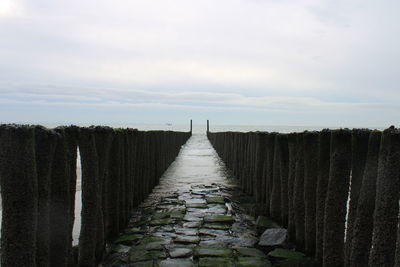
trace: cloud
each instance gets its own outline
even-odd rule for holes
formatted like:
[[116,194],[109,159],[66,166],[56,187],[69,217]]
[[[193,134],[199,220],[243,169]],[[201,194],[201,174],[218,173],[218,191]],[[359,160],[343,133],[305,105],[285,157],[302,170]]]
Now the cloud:
[[[84,1],[14,0],[12,8],[0,16],[0,101],[9,107],[12,103],[21,110],[30,105],[57,106],[61,109],[70,106],[117,108],[188,110],[198,111],[211,110],[226,111],[226,117],[233,110],[237,112],[261,112],[257,121],[268,112],[287,114],[306,113],[332,114],[331,121],[340,121],[345,111],[365,113],[365,116],[349,117],[354,123],[375,123],[368,114],[398,112],[400,69],[396,66],[399,59],[400,31],[397,13],[400,4],[394,1],[375,2],[371,0],[363,1],[286,0],[282,1],[258,0],[185,1],[181,0],[127,1],[88,0]],[[316,115],[309,122],[320,124],[326,121]],[[290,122],[292,118],[283,114],[280,120]],[[48,119],[58,120],[57,115],[48,113]],[[37,109],[19,113],[23,117]],[[99,117],[103,114],[97,109]]]

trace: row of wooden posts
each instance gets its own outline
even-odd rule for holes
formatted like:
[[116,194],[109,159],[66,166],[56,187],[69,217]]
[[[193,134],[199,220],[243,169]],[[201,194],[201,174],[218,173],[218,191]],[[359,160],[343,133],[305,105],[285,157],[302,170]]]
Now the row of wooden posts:
[[350,129],[327,130],[286,134],[280,133],[254,132],[247,133],[231,132],[208,133],[208,138],[220,156],[238,180],[245,191],[253,195],[262,213],[270,217],[288,229],[288,240],[295,243],[297,248],[316,258],[321,265],[327,267],[349,266],[354,267],[400,266],[400,230],[398,226],[400,183],[400,131],[392,127],[383,131],[363,129]]
[[[2,204],[1,249],[1,266],[41,266],[94,266],[101,261],[105,250],[105,244],[113,241],[129,222],[130,213],[151,191],[162,175],[178,154],[181,147],[190,136],[191,132],[153,131],[140,131],[133,129],[114,129],[107,127],[79,127],[73,126],[48,129],[41,126],[11,125],[0,125],[0,180]],[[72,233],[74,222],[75,199],[77,175],[77,153],[79,147],[82,172],[82,199],[81,228],[78,246],[72,248]]]

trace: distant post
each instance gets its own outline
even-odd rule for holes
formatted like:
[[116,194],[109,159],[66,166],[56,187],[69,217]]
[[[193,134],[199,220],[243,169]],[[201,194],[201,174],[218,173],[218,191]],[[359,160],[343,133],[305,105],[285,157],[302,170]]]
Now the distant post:
[[190,132],[192,135],[192,120],[190,120]]
[[207,120],[207,133],[209,133],[209,120]]

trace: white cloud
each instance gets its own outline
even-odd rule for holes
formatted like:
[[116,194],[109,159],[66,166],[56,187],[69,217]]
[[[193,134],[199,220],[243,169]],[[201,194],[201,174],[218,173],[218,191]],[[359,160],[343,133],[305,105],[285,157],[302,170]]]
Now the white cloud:
[[[101,105],[110,107],[114,105],[128,105],[140,107],[157,105],[174,109],[179,107],[205,109],[210,106],[215,109],[254,110],[271,110],[295,113],[298,109],[326,112],[341,109],[349,110],[358,109],[368,113],[384,111],[384,103],[396,109],[400,96],[398,88],[400,73],[397,63],[400,58],[400,25],[397,13],[400,4],[394,1],[345,1],[305,0],[301,1],[243,0],[197,1],[169,0],[135,1],[79,0],[39,1],[14,0],[6,15],[0,15],[0,97],[2,101],[17,101],[21,106],[29,99],[45,105]],[[0,0],[0,12],[7,7],[7,0]],[[359,118],[368,122],[369,116]]]

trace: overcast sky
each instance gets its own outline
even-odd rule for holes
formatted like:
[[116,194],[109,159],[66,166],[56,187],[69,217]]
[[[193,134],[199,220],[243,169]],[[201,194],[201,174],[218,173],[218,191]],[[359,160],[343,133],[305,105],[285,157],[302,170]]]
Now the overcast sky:
[[398,124],[400,116],[400,1],[341,0],[110,0],[0,0],[0,122],[57,123],[185,123],[190,119],[203,123],[206,118],[217,124],[297,125],[374,127]]

